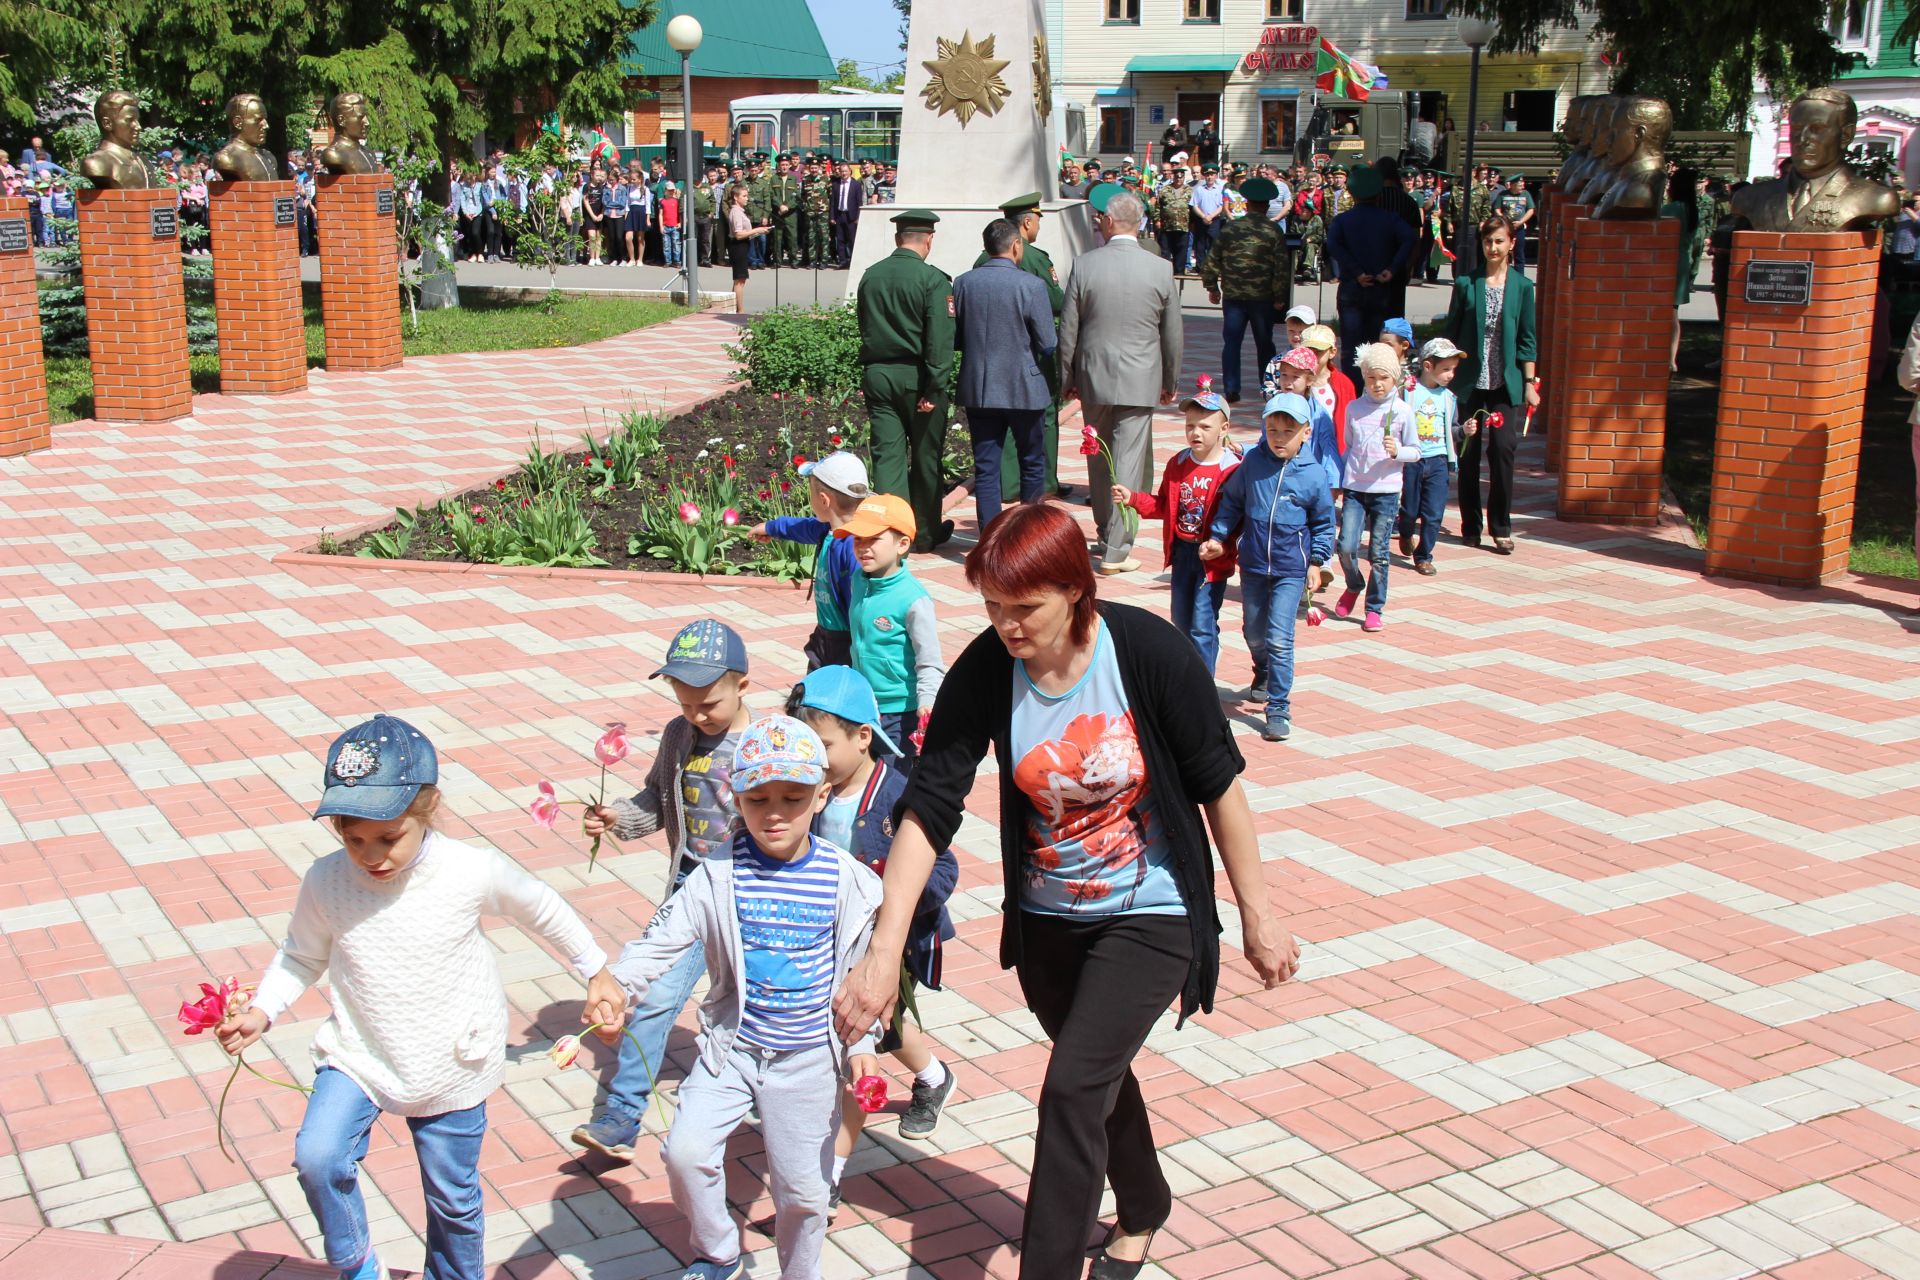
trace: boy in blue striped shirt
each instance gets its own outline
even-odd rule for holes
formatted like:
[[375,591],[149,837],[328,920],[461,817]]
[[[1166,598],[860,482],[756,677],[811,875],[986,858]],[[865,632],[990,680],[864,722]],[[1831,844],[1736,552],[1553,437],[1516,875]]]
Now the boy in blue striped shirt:
[[732,1280],[744,1274],[739,1231],[728,1211],[724,1171],[726,1142],[753,1109],[758,1112],[775,1208],[775,1236],[782,1280],[817,1280],[825,1235],[842,1088],[847,1081],[878,1071],[871,1034],[847,1050],[832,1029],[832,1003],[844,976],[864,953],[882,895],[880,879],[848,852],[811,834],[810,825],[827,800],[825,746],[812,728],[788,716],[772,716],[749,725],[735,749],[732,778],[741,823],[728,858],[705,859],[654,915],[642,937],[626,946],[612,972],[636,999],[696,944],[704,949],[710,985],[703,1007],[699,1059],[679,1091],[679,1110],[662,1153],[675,1205],[688,1220],[693,1259],[683,1280]]

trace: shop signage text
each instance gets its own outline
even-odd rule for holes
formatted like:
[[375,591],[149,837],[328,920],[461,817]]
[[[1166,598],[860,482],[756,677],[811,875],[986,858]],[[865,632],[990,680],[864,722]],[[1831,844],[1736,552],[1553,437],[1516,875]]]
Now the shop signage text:
[[1315,48],[1318,42],[1318,27],[1296,25],[1269,26],[1262,30],[1257,46],[1243,57],[1243,69],[1251,73],[1288,70],[1312,70],[1315,64]]

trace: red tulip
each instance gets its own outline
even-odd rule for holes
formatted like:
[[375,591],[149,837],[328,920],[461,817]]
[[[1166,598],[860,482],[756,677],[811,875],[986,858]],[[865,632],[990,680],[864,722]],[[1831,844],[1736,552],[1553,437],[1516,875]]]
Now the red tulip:
[[503,478],[496,480],[494,487],[498,491],[504,491],[507,487],[507,481]]
[[1319,627],[1325,620],[1325,611],[1317,604],[1310,604],[1306,614],[1307,624],[1311,627]]
[[698,521],[701,517],[701,511],[692,501],[686,501],[679,505],[678,512],[679,516],[685,523],[692,524]]
[[762,501],[770,501],[772,496],[771,490],[763,487],[757,494],[758,499]]
[[595,757],[602,766],[610,766],[620,763],[630,752],[630,743],[623,723],[615,722],[608,725],[606,732],[597,740],[594,746]]
[[835,434],[830,437],[830,443],[837,448],[841,446],[843,442],[842,436]]
[[792,489],[792,481],[783,479],[780,484],[781,494],[789,494]]
[[1504,415],[1499,412],[1493,412],[1488,415],[1487,424],[1490,429],[1497,429],[1504,425]]
[[731,454],[723,454],[722,459],[725,468],[729,471],[734,470],[736,465],[735,460]]
[[242,1011],[250,1000],[252,988],[241,986],[237,978],[229,977],[217,986],[203,982],[198,985],[203,994],[201,1000],[182,1003],[177,1014],[178,1019],[186,1028],[185,1034],[196,1035],[214,1029],[230,1017]]
[[739,525],[741,518],[740,514],[736,509],[729,507],[722,512],[722,524],[728,527],[733,527]]
[[885,1108],[887,1101],[887,1084],[883,1077],[868,1075],[858,1079],[853,1086],[853,1097],[863,1113],[872,1114]]
[[1091,457],[1098,455],[1101,451],[1102,445],[1095,429],[1091,425],[1084,427],[1079,451],[1082,456]]
[[807,460],[804,454],[795,454],[791,461],[791,465],[797,469],[806,463]]

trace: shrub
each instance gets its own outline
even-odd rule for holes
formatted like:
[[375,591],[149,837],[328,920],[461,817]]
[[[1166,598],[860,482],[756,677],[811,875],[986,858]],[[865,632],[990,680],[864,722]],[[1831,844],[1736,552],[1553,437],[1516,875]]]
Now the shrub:
[[733,376],[745,380],[755,391],[766,394],[799,392],[843,397],[857,392],[861,381],[858,326],[852,301],[825,307],[780,307],[755,317],[744,331],[740,344],[727,347],[727,354],[740,364]]

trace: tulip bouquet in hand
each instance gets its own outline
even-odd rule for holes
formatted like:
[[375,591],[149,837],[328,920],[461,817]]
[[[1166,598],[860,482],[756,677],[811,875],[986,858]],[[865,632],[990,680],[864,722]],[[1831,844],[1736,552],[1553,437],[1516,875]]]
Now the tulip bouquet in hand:
[[[606,802],[607,769],[623,761],[632,748],[623,722],[615,722],[608,725],[606,731],[594,743],[593,752],[600,769],[597,798],[592,801],[562,799],[551,782],[543,779],[538,785],[538,794],[528,807],[529,814],[535,823],[550,830],[555,829],[563,805],[574,804],[595,808],[603,807]],[[594,869],[603,836],[596,834],[591,839],[589,847],[589,873]]]
[[[274,1085],[304,1093],[312,1092],[307,1087],[265,1075],[244,1060],[244,1048],[267,1028],[263,1016],[249,1009],[254,988],[242,985],[236,977],[229,977],[217,985],[200,982],[201,1000],[182,1002],[177,1017],[190,1037],[212,1031],[234,1058],[234,1066],[222,1091],[216,1108],[216,1138],[221,1153],[232,1162],[224,1143],[224,1108],[228,1095],[241,1068]],[[250,1012],[258,1028],[245,1028],[241,1025]]]
[[[1108,463],[1110,479],[1118,477],[1112,452],[1098,434],[1095,428],[1090,424],[1083,427],[1080,455],[1089,458],[1105,455]],[[1129,539],[1136,537],[1142,518],[1130,503],[1119,504],[1119,512]]]

